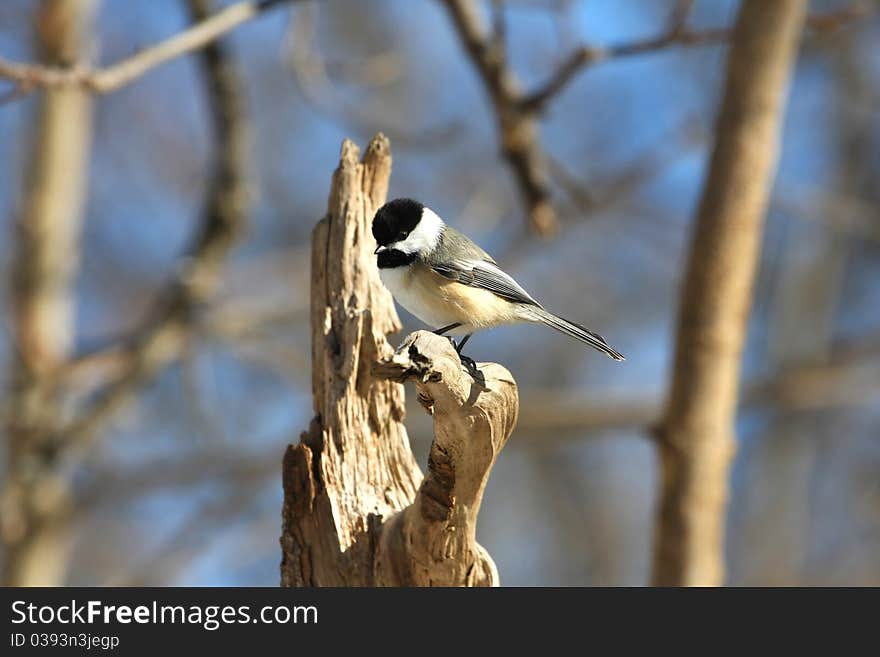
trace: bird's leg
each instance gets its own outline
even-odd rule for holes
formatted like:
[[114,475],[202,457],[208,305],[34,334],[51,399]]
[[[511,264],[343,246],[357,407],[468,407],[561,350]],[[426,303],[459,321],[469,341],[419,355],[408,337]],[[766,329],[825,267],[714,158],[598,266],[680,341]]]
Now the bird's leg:
[[471,358],[462,354],[462,351],[464,346],[470,338],[472,334],[466,334],[457,345],[453,343],[461,361],[471,373],[476,372],[476,362]]
[[[451,336],[447,336],[463,363],[471,370],[476,371],[476,364],[474,360],[469,357],[462,354],[461,351],[470,338],[472,334],[466,334],[458,344]],[[463,325],[457,322],[447,326],[439,328],[433,331],[437,335],[442,335],[447,332]]]
[[461,323],[457,322],[435,330],[432,332],[441,336],[445,333],[461,326]]
[[[461,326],[461,323],[457,322],[437,329],[432,332],[441,336],[445,333]],[[459,352],[460,348],[457,344],[455,340],[450,336],[446,336],[451,343],[454,349]]]

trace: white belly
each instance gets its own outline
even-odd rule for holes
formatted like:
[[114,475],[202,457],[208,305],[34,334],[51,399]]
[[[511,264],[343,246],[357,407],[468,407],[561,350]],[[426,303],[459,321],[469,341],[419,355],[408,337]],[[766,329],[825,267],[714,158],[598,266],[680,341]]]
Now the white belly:
[[445,279],[422,265],[415,264],[407,267],[380,269],[380,278],[400,305],[431,328],[439,328],[456,323],[463,324],[460,328],[450,331],[450,335],[464,335],[480,329],[521,320],[516,316],[514,306],[486,290],[470,287]]
[[460,321],[459,317],[455,316],[454,310],[446,307],[433,298],[429,290],[424,290],[425,286],[419,284],[413,280],[413,266],[380,269],[380,277],[383,283],[389,290],[397,302],[410,313],[432,328],[440,328]]

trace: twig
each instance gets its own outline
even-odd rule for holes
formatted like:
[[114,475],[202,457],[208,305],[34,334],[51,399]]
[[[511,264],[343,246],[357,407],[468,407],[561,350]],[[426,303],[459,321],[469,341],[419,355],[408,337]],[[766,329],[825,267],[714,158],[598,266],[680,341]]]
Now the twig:
[[[608,46],[582,46],[569,55],[550,78],[522,100],[522,110],[532,113],[539,113],[546,109],[548,102],[562,91],[583,68],[606,60],[650,53],[673,47],[686,47],[708,45],[728,41],[733,29],[728,27],[702,30],[688,30],[685,24],[689,11],[690,2],[680,2],[674,11],[668,27],[660,35],[646,39]],[[856,19],[869,15],[875,9],[870,2],[860,2],[840,10],[808,17],[806,26],[816,31],[832,31]]]
[[725,41],[729,36],[729,28],[721,28],[695,32],[681,30],[666,33],[654,38],[610,46],[582,46],[569,56],[552,76],[535,91],[522,99],[522,110],[531,113],[540,113],[545,109],[549,101],[562,91],[584,67],[606,60],[648,53],[674,46],[696,46]]
[[557,229],[557,215],[550,201],[550,184],[545,155],[539,142],[537,125],[533,114],[523,110],[520,86],[514,74],[506,64],[504,55],[503,30],[499,16],[500,8],[495,9],[495,29],[486,29],[470,0],[444,0],[459,35],[492,101],[499,132],[502,152],[516,176],[520,190],[528,210],[530,226],[538,233],[545,235],[554,233]]
[[65,68],[13,62],[0,57],[0,77],[10,80],[16,84],[15,88],[3,97],[20,97],[39,87],[78,86],[98,94],[108,93],[123,87],[152,69],[177,57],[204,47],[230,31],[271,9],[295,0],[250,0],[235,4],[205,18],[197,24],[128,58],[107,67],[96,69],[81,67]]
[[[474,65],[491,100],[498,128],[502,154],[513,171],[528,212],[530,225],[539,234],[553,234],[558,228],[558,216],[551,202],[551,184],[546,155],[538,137],[537,117],[552,99],[560,93],[585,66],[607,60],[655,52],[675,46],[696,46],[727,41],[731,34],[731,28],[716,28],[705,30],[689,30],[686,26],[693,0],[678,0],[661,35],[647,39],[609,46],[583,46],[575,50],[546,81],[531,93],[523,92],[515,75],[508,65],[505,54],[505,34],[501,3],[493,2],[491,26],[485,27],[471,0],[443,0],[466,51]],[[870,13],[873,9],[870,2],[860,2],[844,9],[811,17],[806,22],[813,30],[828,31]]]

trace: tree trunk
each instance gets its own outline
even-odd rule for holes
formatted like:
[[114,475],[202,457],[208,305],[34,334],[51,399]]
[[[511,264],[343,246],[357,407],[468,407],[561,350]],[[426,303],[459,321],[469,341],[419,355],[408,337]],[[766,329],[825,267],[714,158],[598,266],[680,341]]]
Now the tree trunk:
[[[41,97],[22,217],[18,223],[18,242],[12,289],[13,336],[17,347],[12,366],[9,412],[6,429],[7,468],[2,497],[0,533],[4,550],[3,583],[10,586],[62,584],[68,556],[64,514],[69,502],[67,485],[55,475],[41,445],[58,422],[59,403],[52,385],[53,376],[69,355],[74,321],[71,287],[77,265],[92,127],[92,100],[86,91],[71,87],[46,90]],[[44,63],[59,66],[82,65],[87,58],[91,43],[89,37],[96,4],[93,0],[44,0],[37,19],[37,39]]]
[[733,432],[741,356],[766,207],[777,160],[780,125],[787,88],[805,18],[806,0],[744,0],[739,13],[728,59],[726,85],[717,126],[716,140],[698,213],[687,267],[678,322],[674,374],[664,419],[658,433],[662,473],[654,556],[654,583],[660,585],[719,585],[724,579],[723,543],[729,468],[735,448]]
[[[517,410],[516,385],[508,372],[496,364],[481,364],[472,372],[464,367],[447,339],[425,332],[413,333],[394,354],[386,338],[400,327],[391,297],[379,281],[370,226],[374,212],[385,200],[392,161],[388,142],[381,134],[372,141],[362,161],[354,144],[345,141],[330,193],[328,214],[313,232],[312,269],[312,374],[315,417],[299,444],[288,447],[283,466],[284,495],[281,578],[284,586],[461,585],[497,585],[497,572],[489,556],[475,541],[476,520],[485,484],[496,456],[514,427]],[[403,380],[415,378],[421,404],[434,415],[436,433],[424,479],[411,452],[404,424]]]

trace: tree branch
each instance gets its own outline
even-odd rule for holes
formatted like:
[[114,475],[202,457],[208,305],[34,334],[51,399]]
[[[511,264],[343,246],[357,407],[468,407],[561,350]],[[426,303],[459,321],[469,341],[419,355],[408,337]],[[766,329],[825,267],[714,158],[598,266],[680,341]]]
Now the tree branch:
[[[539,234],[548,235],[558,231],[558,215],[551,202],[551,181],[546,155],[539,139],[537,118],[550,102],[588,65],[611,59],[655,52],[674,46],[695,46],[727,41],[733,32],[728,28],[690,30],[685,26],[693,4],[692,0],[679,0],[673,9],[666,28],[656,37],[610,46],[582,46],[568,56],[547,81],[530,93],[525,93],[507,61],[502,3],[492,2],[492,26],[484,26],[473,0],[441,0],[449,13],[461,41],[490,99],[497,126],[502,154],[514,175],[528,213],[530,227]],[[862,1],[840,10],[810,17],[807,24],[815,30],[830,31],[855,19],[870,14],[874,8],[871,2]]]
[[519,83],[507,65],[504,54],[503,31],[496,13],[496,27],[493,32],[485,28],[471,0],[443,0],[461,40],[492,102],[498,128],[502,153],[514,173],[522,196],[528,211],[530,225],[538,234],[547,235],[556,232],[558,223],[556,213],[550,201],[550,182],[545,156],[539,141],[537,124],[532,113],[523,111]]
[[237,3],[203,19],[192,27],[113,65],[99,69],[76,66],[72,68],[51,67],[15,62],[0,58],[0,76],[17,84],[16,95],[24,95],[40,87],[76,86],[98,94],[110,93],[128,84],[158,66],[187,53],[200,49],[232,30],[271,9],[295,0],[250,0]]
[[[547,81],[523,98],[521,102],[523,109],[528,112],[542,112],[550,101],[556,96],[586,67],[608,60],[646,54],[674,47],[690,47],[708,45],[728,41],[734,32],[732,28],[716,28],[701,30],[691,30],[685,26],[689,7],[682,9],[681,3],[674,12],[667,29],[655,37],[607,46],[582,46],[569,55]],[[808,17],[807,26],[816,31],[832,31],[848,23],[871,14],[876,7],[870,2],[858,2],[845,8]]]
[[[214,292],[225,259],[246,221],[248,208],[248,159],[249,133],[245,116],[244,99],[238,75],[223,44],[215,42],[207,45],[200,54],[205,76],[216,143],[214,170],[202,214],[201,225],[192,246],[182,260],[181,272],[160,293],[145,325],[122,344],[108,347],[120,364],[112,379],[96,392],[85,409],[68,425],[60,427],[54,436],[54,447],[65,449],[65,457],[72,459],[82,454],[96,438],[95,429],[128,400],[136,390],[177,357],[185,341],[195,313]],[[193,18],[198,20],[207,15],[210,0],[186,0]]]
[[730,463],[735,449],[733,422],[736,410],[740,361],[766,209],[777,160],[780,124],[791,70],[794,65],[806,14],[806,0],[744,0],[737,19],[727,63],[727,79],[716,131],[716,140],[699,208],[681,296],[673,378],[662,425],[658,432],[662,474],[654,557],[654,583],[662,585],[713,585],[723,583],[723,535]]
[[[880,398],[880,383],[866,382],[870,368],[876,368],[876,361],[880,353],[880,337],[875,337],[835,346],[827,359],[820,363],[811,362],[787,367],[772,375],[746,383],[741,390],[741,407],[748,409],[773,408],[784,412],[831,411],[875,404]],[[532,438],[548,445],[547,434],[568,431],[582,432],[627,429],[645,430],[661,422],[663,409],[661,394],[622,395],[597,399],[586,395],[573,395],[567,390],[550,390],[525,394],[522,400],[517,430],[519,446]]]
[[[33,146],[26,183],[22,215],[18,222],[15,261],[12,269],[11,306],[13,344],[16,348],[11,368],[4,481],[0,498],[0,540],[4,549],[4,564],[1,581],[8,585],[60,585],[65,575],[67,543],[61,520],[69,508],[69,487],[54,475],[54,460],[41,450],[61,414],[62,404],[52,379],[69,357],[74,335],[74,296],[72,289],[78,263],[92,134],[92,98],[76,89],[54,89],[39,99]],[[47,64],[84,61],[88,49],[96,4],[77,0],[42,2],[37,20],[48,28],[37,31],[38,48]]]
[[518,405],[517,387],[511,373],[495,363],[479,364],[474,371],[463,367],[458,354],[447,339],[426,331],[419,331],[408,336],[393,357],[382,362],[374,369],[377,377],[402,382],[414,379],[420,404],[434,417],[434,435],[426,474],[412,503],[384,524],[376,557],[377,584],[401,586],[497,586],[499,581],[497,570],[488,553],[476,543],[476,523],[484,489],[496,459],[516,424]]
[[545,110],[548,103],[564,89],[585,67],[607,60],[649,53],[675,46],[697,46],[726,41],[731,36],[727,27],[698,31],[681,30],[671,31],[649,39],[607,46],[582,46],[570,54],[551,77],[534,91],[523,98],[521,103],[523,110],[532,113],[539,113]]

